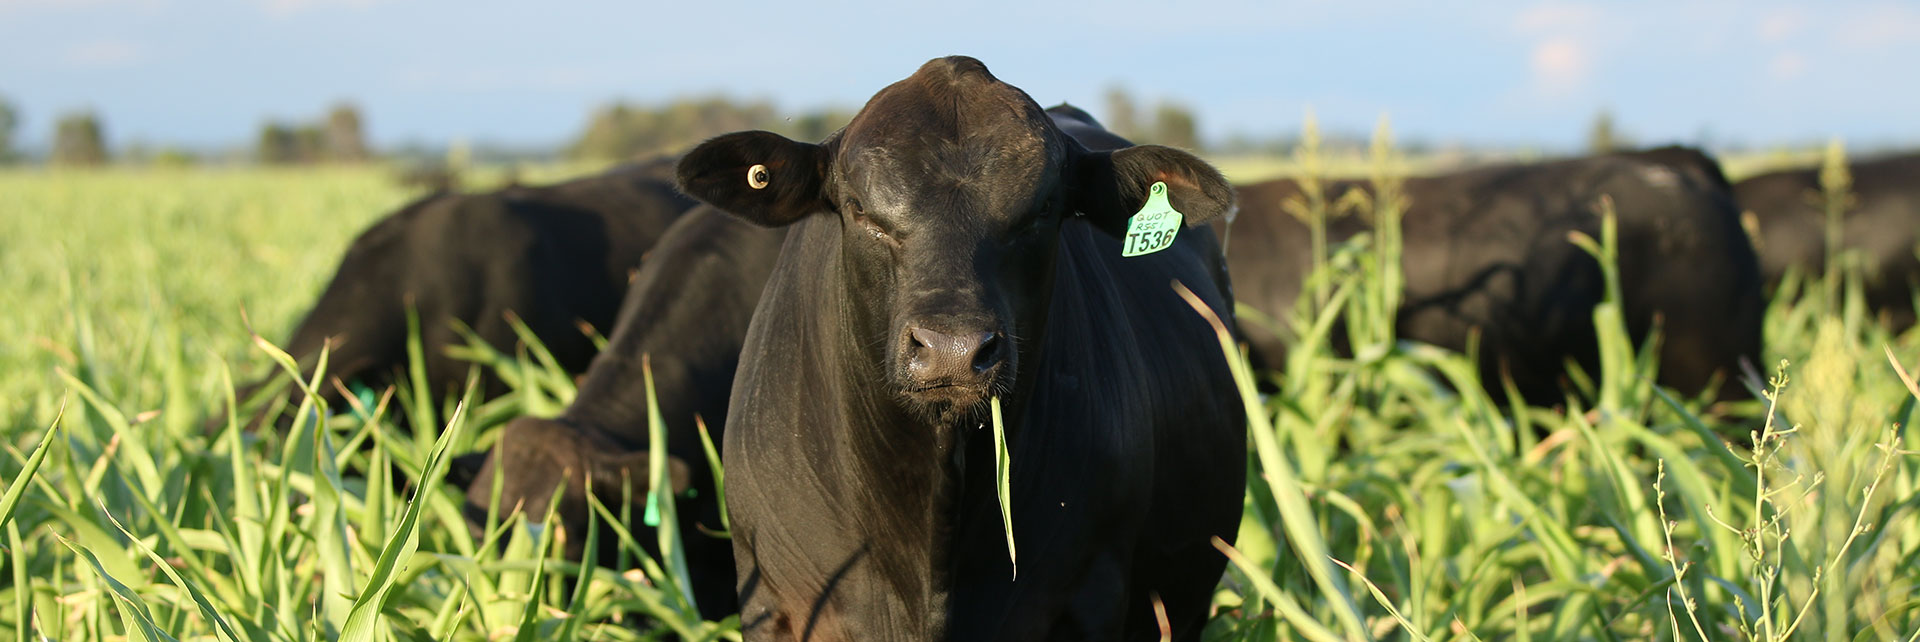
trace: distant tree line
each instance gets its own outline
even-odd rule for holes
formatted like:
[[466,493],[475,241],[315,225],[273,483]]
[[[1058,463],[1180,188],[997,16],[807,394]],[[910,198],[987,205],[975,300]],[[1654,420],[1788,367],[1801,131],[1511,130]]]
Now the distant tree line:
[[1595,154],[1606,154],[1627,149],[1633,147],[1633,143],[1616,130],[1613,116],[1610,111],[1603,109],[1597,113],[1589,129],[1588,140],[1588,152]]
[[331,108],[324,119],[312,122],[290,123],[270,120],[262,124],[255,142],[255,159],[262,164],[355,163],[367,161],[372,155],[366,142],[361,116],[357,107],[349,103],[340,103]]
[[756,129],[773,131],[797,140],[817,142],[846,124],[853,112],[840,109],[823,109],[785,118],[769,100],[740,101],[721,96],[706,96],[681,99],[655,105],[615,102],[594,110],[584,131],[563,150],[567,157],[589,160],[619,160],[654,154],[683,151],[708,138],[730,132]]
[[[348,102],[333,107],[323,120],[312,123],[292,124],[270,121],[262,125],[254,147],[254,161],[271,164],[330,162],[352,163],[368,160],[373,156],[367,144],[359,110]],[[77,167],[101,166],[114,161],[101,118],[91,110],[83,109],[65,113],[56,118],[52,145],[47,151],[47,162],[54,166]],[[178,146],[154,147],[137,142],[127,146],[123,155],[129,161],[152,164],[185,165],[195,162],[196,154]],[[15,137],[19,121],[17,108],[4,96],[0,96],[0,163],[17,162],[23,158]]]
[[1110,130],[1136,143],[1165,145],[1195,151],[1204,150],[1198,135],[1197,117],[1191,108],[1177,101],[1163,100],[1154,105],[1150,121],[1143,120],[1133,97],[1123,87],[1113,86],[1105,94],[1105,117],[1102,123]]
[[[97,118],[89,111],[78,111],[61,116],[57,121],[54,143],[49,160],[56,165],[101,165],[108,160],[102,129]],[[19,112],[12,102],[0,94],[0,164],[17,162],[22,158],[15,136],[19,121]]]
[[[768,100],[737,100],[718,95],[683,98],[657,104],[614,102],[592,111],[582,132],[557,151],[562,156],[583,160],[612,161],[684,150],[705,139],[733,131],[763,128],[802,141],[820,141],[848,123],[854,112],[843,108],[814,109],[787,117]],[[1119,85],[1107,89],[1099,116],[1108,129],[1135,141],[1216,153],[1285,155],[1298,143],[1297,135],[1262,137],[1231,134],[1208,146],[1199,139],[1196,113],[1184,104],[1165,99],[1146,106]],[[350,163],[368,161],[375,156],[367,141],[363,118],[357,106],[345,102],[334,105],[322,118],[305,122],[268,121],[262,124],[251,150],[251,160],[265,164]],[[53,143],[46,151],[46,161],[56,166],[98,166],[114,161],[101,118],[89,109],[62,113],[55,121]],[[1586,150],[1598,154],[1632,147],[1635,143],[1617,129],[1612,112],[1603,109],[1594,115],[1587,131]],[[140,164],[183,165],[195,162],[200,154],[177,146],[154,147],[137,141],[125,146],[119,160]],[[0,95],[0,164],[19,162],[27,157],[19,147],[20,112],[4,95]],[[447,169],[441,150],[415,143],[390,150],[389,160],[438,171]],[[556,149],[534,147],[493,149],[482,145],[476,156],[488,162],[527,162],[550,158]],[[1363,134],[1325,133],[1322,148],[1364,150],[1369,138]],[[1433,145],[1419,140],[1406,140],[1399,146],[1408,153],[1426,153]]]
[[18,114],[16,109],[5,96],[0,95],[0,164],[13,163],[17,158],[14,139],[14,131],[18,123]]

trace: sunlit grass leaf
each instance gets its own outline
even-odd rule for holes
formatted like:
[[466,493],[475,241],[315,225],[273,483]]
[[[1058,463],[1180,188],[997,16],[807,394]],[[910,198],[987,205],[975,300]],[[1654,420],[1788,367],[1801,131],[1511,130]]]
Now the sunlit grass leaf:
[[462,400],[449,420],[449,427],[434,444],[423,476],[418,478],[413,497],[408,503],[393,533],[387,539],[363,589],[356,598],[339,638],[346,642],[369,642],[375,639],[376,626],[389,594],[393,590],[397,567],[402,559],[410,558],[419,545],[419,520],[429,499],[428,494],[437,492],[445,474],[449,443],[463,433],[466,426],[465,410],[467,402]]
[[132,590],[108,573],[91,550],[79,546],[54,533],[53,536],[87,562],[92,567],[99,579],[105,582],[116,605],[127,635],[132,639],[147,642],[178,642],[175,638],[159,628],[145,602]]
[[49,449],[59,431],[60,421],[64,418],[65,408],[64,403],[54,421],[48,428],[35,448],[24,463],[22,470],[10,481],[4,494],[0,496],[0,524],[11,524],[12,517],[32,479],[45,461]]
[[1010,459],[1007,447],[1000,400],[997,395],[990,399],[990,407],[995,459],[996,494],[1000,508],[1006,540],[1010,564],[1012,568],[1012,578],[1017,580],[1018,574],[1017,556],[1012,521],[1010,497]]

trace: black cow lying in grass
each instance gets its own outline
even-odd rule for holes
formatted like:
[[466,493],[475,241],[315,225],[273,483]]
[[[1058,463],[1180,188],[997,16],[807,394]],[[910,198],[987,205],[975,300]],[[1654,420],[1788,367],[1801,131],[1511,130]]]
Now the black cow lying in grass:
[[[1482,382],[1498,397],[1502,373],[1510,373],[1522,397],[1536,404],[1562,402],[1565,364],[1569,358],[1593,375],[1599,365],[1592,311],[1605,292],[1599,262],[1568,240],[1574,230],[1600,239],[1599,198],[1610,195],[1618,217],[1620,274],[1626,326],[1637,347],[1659,320],[1663,340],[1659,354],[1659,382],[1687,393],[1701,392],[1717,374],[1736,375],[1741,358],[1759,358],[1763,304],[1757,262],[1722,173],[1712,158],[1688,148],[1662,148],[1639,153],[1483,168],[1406,180],[1403,231],[1404,298],[1396,322],[1398,336],[1463,352],[1477,329]],[[1288,319],[1311,267],[1309,227],[1283,209],[1288,200],[1302,198],[1299,184],[1289,178],[1240,186],[1240,214],[1231,226],[1229,256],[1238,300],[1275,319]],[[1288,339],[1256,324],[1245,327],[1257,360],[1275,369],[1284,363]],[[1342,216],[1328,220],[1329,243],[1340,243],[1370,228],[1366,216]],[[1367,181],[1336,180],[1325,187],[1330,202],[1352,189],[1374,190]]]
[[[468,489],[468,512],[476,525],[483,522],[497,476],[502,490],[497,511],[502,514],[518,505],[535,520],[545,513],[556,485],[566,484],[557,513],[569,532],[567,556],[580,559],[588,510],[586,480],[591,476],[595,495],[617,512],[623,484],[631,481],[634,515],[643,515],[649,478],[648,411],[643,363],[648,364],[665,430],[671,481],[696,604],[704,617],[716,620],[736,611],[732,544],[713,535],[723,528],[714,480],[696,424],[696,416],[712,429],[717,448],[726,419],[727,402],[749,320],[778,255],[786,231],[753,226],[708,206],[690,211],[666,231],[632,283],[608,346],[593,360],[576,397],[561,416],[551,419],[524,417],[511,422],[492,451],[456,459],[452,480]],[[639,522],[627,524],[636,539],[657,556],[655,531]],[[601,557],[613,559],[615,541],[602,533]]]
[[[748,331],[731,401],[724,447],[744,631],[748,640],[1157,640],[1154,599],[1163,600],[1175,639],[1197,639],[1225,561],[1209,540],[1235,536],[1244,486],[1244,410],[1211,329],[1171,288],[1181,282],[1217,317],[1232,310],[1217,242],[1203,223],[1230,210],[1234,193],[1218,172],[1190,154],[1156,146],[1122,147],[1070,113],[1056,122],[1023,92],[994,78],[977,60],[958,57],[935,60],[876,95],[846,128],[816,146],[757,131],[721,136],[688,153],[678,170],[686,192],[755,223],[792,230]],[[988,409],[992,398],[1001,400],[1010,457],[1012,534],[1020,561],[1016,579],[995,490],[995,454]]]
[[[569,373],[585,371],[596,349],[579,324],[611,328],[631,274],[666,228],[694,203],[673,188],[670,158],[618,167],[598,175],[545,187],[514,187],[483,194],[438,194],[418,200],[373,225],[352,242],[334,277],[284,348],[309,369],[323,346],[332,341],[327,380],[318,390],[335,411],[343,410],[341,389],[357,387],[376,391],[407,380],[408,306],[417,311],[426,379],[433,402],[461,390],[472,364],[446,354],[445,348],[466,343],[454,323],[463,324],[496,349],[512,355],[520,342],[508,319],[517,316]],[[482,392],[489,396],[504,392],[504,385],[489,373],[483,377]],[[263,390],[269,379],[244,387],[243,399]]]
[[[1864,260],[1863,289],[1868,306],[1885,316],[1894,330],[1902,330],[1915,324],[1915,287],[1920,284],[1920,156],[1920,153],[1852,163],[1849,167],[1854,201],[1845,212],[1839,237],[1842,247],[1860,252]],[[1802,275],[1818,276],[1824,273],[1826,260],[1825,205],[1821,191],[1818,167],[1765,173],[1741,181],[1733,187],[1742,207],[1755,214],[1762,271],[1770,288],[1778,285],[1788,268],[1797,268]]]

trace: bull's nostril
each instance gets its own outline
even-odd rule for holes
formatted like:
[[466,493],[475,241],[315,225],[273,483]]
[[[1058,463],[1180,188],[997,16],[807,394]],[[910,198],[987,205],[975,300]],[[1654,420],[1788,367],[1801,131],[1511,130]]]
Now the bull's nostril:
[[925,382],[945,382],[956,385],[976,378],[988,372],[1004,360],[1002,335],[997,332],[960,332],[952,334],[915,325],[909,325],[906,330],[905,356],[907,372],[917,380]]
[[940,333],[916,326],[908,328],[910,340],[915,348],[933,348],[942,344],[948,338]]
[[1000,351],[1001,337],[1000,333],[985,333],[974,351],[972,365],[975,372],[984,372],[997,365],[1001,360]]

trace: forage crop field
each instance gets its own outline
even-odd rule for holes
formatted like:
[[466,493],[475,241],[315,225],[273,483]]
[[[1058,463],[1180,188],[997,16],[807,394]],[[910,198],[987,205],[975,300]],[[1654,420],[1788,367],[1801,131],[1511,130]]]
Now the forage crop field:
[[[0,640],[560,640],[739,639],[736,621],[701,622],[685,594],[676,541],[658,541],[656,558],[624,531],[586,547],[623,552],[614,567],[585,567],[562,558],[550,517],[496,508],[478,536],[463,522],[460,493],[442,483],[449,456],[488,446],[508,416],[553,413],[572,397],[571,379],[528,358],[470,351],[481,366],[511,372],[516,393],[492,401],[428,399],[403,388],[366,405],[307,413],[287,435],[243,432],[224,415],[233,382],[282,369],[278,349],[358,230],[410,198],[382,169],[0,171],[0,618]],[[1514,407],[1490,400],[1467,357],[1393,338],[1400,203],[1371,203],[1380,233],[1331,250],[1319,274],[1330,294],[1283,319],[1243,318],[1242,323],[1289,323],[1300,338],[1279,372],[1241,372],[1240,396],[1253,412],[1245,517],[1218,592],[1207,640],[1920,640],[1920,436],[1905,428],[1919,412],[1920,335],[1882,330],[1848,285],[1788,279],[1766,314],[1767,355],[1753,378],[1723,384],[1754,387],[1756,400],[1722,403],[1675,397],[1651,385],[1652,352],[1627,340],[1615,305],[1598,307],[1603,368],[1570,376],[1575,388],[1557,408]],[[1390,184],[1409,165],[1382,145],[1351,169]],[[1324,170],[1311,151],[1276,166],[1311,175]],[[1609,264],[1610,238],[1571,238]],[[1332,320],[1345,319],[1351,346],[1328,345]],[[392,415],[431,419],[418,434],[395,428]],[[606,509],[596,518],[622,524],[631,516]],[[1258,380],[1278,382],[1277,394],[1257,394]]]

